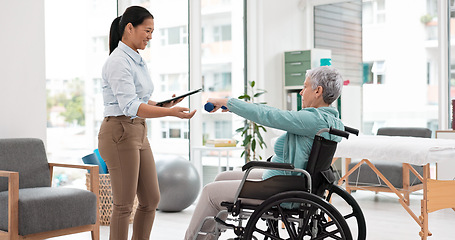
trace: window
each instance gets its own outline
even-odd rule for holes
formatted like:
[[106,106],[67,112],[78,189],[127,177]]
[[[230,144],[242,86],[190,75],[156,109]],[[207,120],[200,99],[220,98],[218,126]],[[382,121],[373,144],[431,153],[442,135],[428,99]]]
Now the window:
[[[51,0],[45,0],[46,78],[47,100],[47,140],[46,147],[50,161],[69,163],[82,163],[82,157],[91,153],[97,148],[97,136],[99,127],[103,117],[103,105],[100,86],[101,74],[101,69],[108,54],[108,35],[111,23],[116,16],[116,0],[69,1]],[[72,185],[85,188],[85,177],[84,172],[56,168],[54,181],[61,185]],[[62,19],[66,20],[63,28],[61,23]],[[70,36],[63,41],[61,36]]]
[[[364,134],[376,134],[378,127],[400,127],[404,126],[421,127],[430,127],[433,131],[437,129],[439,95],[438,90],[439,58],[437,36],[433,31],[437,25],[437,19],[429,18],[430,22],[422,21],[422,16],[435,14],[435,1],[413,1],[412,8],[407,8],[406,16],[403,16],[403,6],[407,6],[404,2],[389,0],[353,0],[342,3],[324,4],[315,7],[315,47],[332,49],[332,64],[339,69],[345,79],[350,79],[350,84],[344,87],[344,92],[358,90],[362,108],[357,119],[363,120],[361,128]],[[329,21],[332,19],[341,19],[337,22]],[[342,111],[341,118],[347,118]],[[329,31],[331,38],[325,37]],[[392,41],[390,33],[395,33]],[[359,71],[361,75],[357,76],[358,65]],[[343,27],[342,31],[337,30]]]
[[214,40],[215,42],[224,41],[230,41],[231,39],[231,25],[224,25],[220,26],[215,26],[213,32],[214,36]]
[[[101,69],[108,55],[108,34],[113,19],[124,11],[129,5],[139,5],[145,7],[154,15],[156,24],[152,39],[146,49],[140,52],[148,67],[155,89],[151,100],[160,101],[189,90],[188,47],[188,0],[163,1],[157,0],[101,0],[75,1],[45,0],[46,22],[46,71],[48,98],[48,110],[47,149],[51,161],[80,163],[82,157],[91,153],[97,148],[97,137],[104,110],[101,84]],[[203,51],[210,48],[209,54],[202,57],[202,74],[213,88],[210,97],[237,97],[244,91],[242,86],[233,91],[232,85],[243,86],[243,21],[243,1],[224,1],[201,1],[202,38],[207,45],[201,45]],[[174,154],[189,158],[189,121],[171,118],[147,119],[148,136],[155,155],[166,154]],[[207,126],[205,130],[194,130],[212,136],[234,137],[234,129],[242,126],[244,121],[229,114],[210,115],[203,113],[202,120]],[[85,182],[84,176],[74,177],[67,174],[69,183],[74,181],[84,186]],[[62,42],[59,36],[63,34],[72,37]],[[203,105],[209,96],[208,93],[202,93]],[[60,26],[61,19],[67,19],[65,29]],[[215,121],[221,122],[221,129],[216,130]],[[188,107],[188,99],[178,105]],[[233,59],[240,59],[236,65],[232,64]],[[233,32],[237,38],[233,41]],[[232,47],[235,40],[236,49]]]
[[215,73],[213,74],[213,78],[207,78],[212,80],[213,81],[208,80],[205,84],[206,91],[217,92],[221,92],[230,91],[231,89],[232,82],[231,81],[231,73],[229,72],[224,72],[220,73]]
[[[118,14],[122,14],[126,8],[132,5],[139,5],[145,7],[154,15],[155,21],[155,29],[148,48],[140,52],[148,67],[151,78],[155,88],[151,98],[154,101],[161,101],[169,98],[174,94],[178,95],[185,92],[189,89],[188,68],[188,1],[184,0],[163,1],[159,0],[137,0],[133,1],[125,0],[118,0]],[[155,155],[169,154],[178,155],[188,159],[189,157],[189,127],[188,120],[183,120],[173,117],[168,117],[164,118],[155,118],[147,119],[148,133],[149,140]],[[178,104],[179,106],[188,107],[188,101],[187,99]]]
[[372,66],[371,69],[371,73],[373,77],[373,82],[371,83],[378,84],[383,84],[385,80],[385,75],[386,71],[385,66],[385,62],[383,61],[375,61]]
[[[404,126],[417,127],[431,127],[434,132],[438,115],[438,53],[437,33],[429,37],[430,29],[434,30],[434,25],[422,20],[425,14],[434,15],[436,9],[433,1],[413,1],[412,7],[407,8],[406,16],[417,16],[415,17],[401,17],[403,4],[392,0],[363,0],[362,52],[364,71],[363,84],[362,90],[363,118],[363,133],[368,134],[376,134],[378,127],[400,127]],[[397,34],[392,42],[388,35],[392,32]],[[431,16],[430,21],[434,20]]]
[[186,44],[187,44],[187,40],[188,36],[187,31],[187,27],[185,26],[178,26],[176,27],[172,27],[168,28],[160,29],[161,45]]
[[104,53],[108,51],[109,51],[108,36],[96,36],[92,38],[93,42],[92,44],[93,48],[93,52],[99,52]]
[[188,139],[188,122],[186,121],[161,121],[161,128],[162,138],[165,139]]
[[[205,100],[209,97],[235,97],[239,96],[243,93],[244,79],[243,56],[244,52],[243,33],[243,19],[238,19],[243,17],[243,1],[234,1],[226,0],[224,1],[201,1],[201,11],[202,43],[201,47],[202,51],[202,77],[205,94],[202,98]],[[241,127],[244,123],[243,119],[232,114],[219,113],[211,114],[202,111],[202,119],[203,125],[202,134],[206,139],[223,138],[242,138],[235,135],[235,129]]]
[[187,81],[187,74],[185,73],[180,73],[174,74],[168,73],[170,74],[164,74],[160,75],[161,83],[160,81],[161,88],[160,86],[161,91],[172,92],[183,92],[187,90],[188,88],[188,84],[184,81]]
[[386,18],[385,0],[364,0],[363,3],[363,23],[366,24],[381,24],[386,22]]
[[215,134],[215,138],[220,139],[232,138],[232,122],[230,121],[216,121],[215,124],[215,130],[216,130]]

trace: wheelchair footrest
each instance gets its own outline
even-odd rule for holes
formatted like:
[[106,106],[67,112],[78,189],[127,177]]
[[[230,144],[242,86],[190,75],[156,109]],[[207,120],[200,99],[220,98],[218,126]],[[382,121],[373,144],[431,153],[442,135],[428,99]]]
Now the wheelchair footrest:
[[244,232],[244,228],[240,226],[236,226],[232,224],[229,224],[224,221],[221,219],[217,217],[214,218],[217,223],[227,227],[233,229],[234,233],[238,236],[244,235],[243,234]]

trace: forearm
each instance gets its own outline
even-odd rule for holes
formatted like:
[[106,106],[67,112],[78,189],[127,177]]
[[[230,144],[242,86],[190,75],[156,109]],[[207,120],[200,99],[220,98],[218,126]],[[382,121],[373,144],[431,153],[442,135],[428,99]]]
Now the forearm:
[[[238,115],[242,117],[257,123],[271,127],[276,128],[275,123],[279,121],[274,117],[274,114],[276,112],[280,110],[266,105],[260,105],[246,102],[241,100],[235,99],[231,99],[226,103],[229,110]],[[275,114],[279,116],[281,114]]]
[[143,103],[144,104],[140,104],[140,105],[137,112],[137,116],[143,118],[156,118],[168,116],[174,116],[172,111],[171,108],[159,107],[159,106],[147,104]]
[[238,115],[242,117],[250,120],[257,123],[265,126],[282,130],[297,134],[304,134],[305,128],[312,126],[312,124],[317,122],[312,121],[313,118],[307,116],[306,112],[302,111],[291,111],[283,110],[265,105],[261,105],[257,104],[247,103],[237,99],[232,99],[228,101],[227,106],[229,110]]
[[190,108],[175,106],[170,108],[166,107],[159,107],[159,106],[142,103],[139,107],[136,115],[142,118],[157,118],[161,117],[170,116],[177,117],[183,119],[189,119],[193,117],[196,112],[196,110],[189,112]]

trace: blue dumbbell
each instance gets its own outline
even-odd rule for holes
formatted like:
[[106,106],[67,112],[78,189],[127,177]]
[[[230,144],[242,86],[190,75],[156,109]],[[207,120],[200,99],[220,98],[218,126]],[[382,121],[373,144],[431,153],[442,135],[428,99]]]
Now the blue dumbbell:
[[[213,103],[209,102],[208,102],[204,105],[204,109],[208,112],[210,112],[215,108]],[[225,106],[220,107],[223,109],[227,109],[227,107]]]

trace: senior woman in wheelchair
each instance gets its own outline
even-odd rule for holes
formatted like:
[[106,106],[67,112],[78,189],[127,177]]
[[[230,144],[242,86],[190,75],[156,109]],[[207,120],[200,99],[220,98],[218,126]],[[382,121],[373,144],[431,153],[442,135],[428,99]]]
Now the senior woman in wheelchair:
[[[249,103],[234,98],[208,99],[214,106],[213,113],[223,106],[225,106],[224,112],[229,111],[250,120],[268,127],[284,130],[287,132],[278,138],[274,147],[274,154],[271,161],[281,163],[292,163],[296,168],[305,169],[307,164],[314,137],[319,129],[332,127],[344,131],[344,126],[340,119],[337,109],[330,106],[341,94],[343,84],[343,80],[337,69],[327,66],[315,68],[307,71],[303,87],[299,94],[302,96],[302,111],[288,111],[275,108],[269,106]],[[200,224],[207,216],[216,216],[223,208],[220,202],[227,201],[233,201],[243,175],[241,171],[228,171],[220,174],[216,177],[215,181],[205,186],[201,194],[185,236],[186,240],[193,239],[198,233]],[[278,170],[253,171],[247,178],[252,179],[266,179],[276,175],[287,175],[292,173]],[[214,221],[207,221],[201,230],[205,232],[213,231],[215,225]],[[339,142],[342,138],[324,133],[322,136],[330,140]],[[199,235],[196,239],[212,239],[210,235]],[[243,201],[248,203],[248,199]]]

